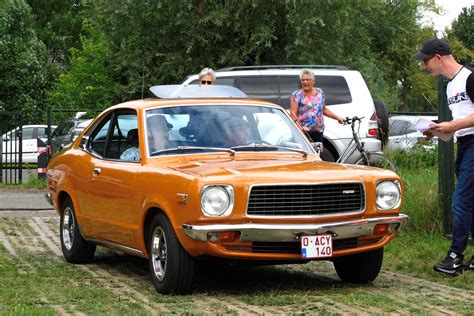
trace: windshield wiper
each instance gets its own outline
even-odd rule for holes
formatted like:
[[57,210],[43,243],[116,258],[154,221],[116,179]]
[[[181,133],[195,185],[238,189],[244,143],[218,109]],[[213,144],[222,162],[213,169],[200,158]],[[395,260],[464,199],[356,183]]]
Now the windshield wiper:
[[233,156],[235,155],[235,151],[232,149],[227,148],[211,147],[190,146],[177,146],[179,147],[172,148],[156,151],[151,153],[151,156],[155,156],[172,152],[189,151],[221,151],[230,153],[232,157]]
[[302,154],[304,158],[307,158],[308,154],[309,153],[301,149],[297,149],[293,148],[267,144],[263,143],[256,143],[249,145],[235,146],[230,148],[231,150],[248,149],[264,149],[262,150],[269,149],[279,149],[296,152]]

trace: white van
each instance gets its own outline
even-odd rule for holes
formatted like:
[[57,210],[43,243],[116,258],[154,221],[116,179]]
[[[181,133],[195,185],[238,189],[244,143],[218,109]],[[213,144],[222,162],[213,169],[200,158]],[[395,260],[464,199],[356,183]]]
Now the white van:
[[[245,92],[249,97],[266,100],[277,104],[289,110],[290,98],[292,92],[300,88],[299,74],[302,68],[310,68],[316,76],[315,85],[324,91],[326,98],[326,105],[330,107],[332,111],[343,117],[363,117],[360,127],[359,134],[367,149],[371,152],[382,152],[382,135],[388,135],[388,113],[384,104],[373,100],[369,90],[360,72],[354,70],[350,70],[343,66],[309,65],[278,65],[274,66],[254,66],[225,68],[216,71],[216,84],[234,86]],[[352,138],[350,126],[343,126],[333,119],[325,118],[324,144],[325,150],[321,156],[325,161],[335,161],[348,145]],[[197,74],[188,77],[182,84],[199,84]]]

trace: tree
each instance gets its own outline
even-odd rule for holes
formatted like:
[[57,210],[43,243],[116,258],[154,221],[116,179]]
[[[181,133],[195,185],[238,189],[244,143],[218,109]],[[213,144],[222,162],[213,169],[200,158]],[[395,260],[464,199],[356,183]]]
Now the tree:
[[95,109],[102,110],[110,106],[117,101],[115,95],[119,89],[108,71],[111,65],[107,65],[106,50],[104,42],[104,35],[95,28],[92,24],[85,22],[83,26],[81,40],[81,49],[71,49],[72,58],[70,71],[61,75],[56,83],[54,88],[48,95],[48,103],[54,109]]
[[452,29],[452,34],[460,40],[468,50],[474,51],[474,4],[469,8],[465,7],[459,15],[456,20],[454,20],[451,27]]
[[471,6],[471,8],[463,8],[457,19],[453,21],[451,29],[447,31],[447,37],[451,45],[452,51],[454,56],[461,64],[473,66],[474,64],[474,19],[473,10],[474,6]]
[[34,30],[34,22],[30,7],[22,0],[2,0],[0,6],[0,111],[23,111],[23,123],[40,123],[38,119],[44,113],[45,107],[44,99],[45,93],[50,84],[51,77],[49,75],[50,66],[46,49],[43,43],[38,40]]
[[280,40],[286,38],[285,2],[251,1],[206,1],[202,0],[162,1],[109,1],[100,2],[96,8],[98,24],[106,35],[108,50],[111,54],[110,60],[114,60],[113,71],[118,81],[123,87],[123,100],[142,96],[142,81],[146,89],[153,84],[177,83],[183,80],[185,76],[198,71],[205,66],[217,68],[230,65],[246,65],[266,63],[282,60],[281,53],[285,44]]
[[50,62],[54,65],[56,71],[64,71],[69,64],[70,54],[70,48],[78,49],[80,46],[80,34],[83,20],[89,6],[85,4],[83,0],[26,0],[32,9],[35,20],[37,36],[46,46],[49,53]]

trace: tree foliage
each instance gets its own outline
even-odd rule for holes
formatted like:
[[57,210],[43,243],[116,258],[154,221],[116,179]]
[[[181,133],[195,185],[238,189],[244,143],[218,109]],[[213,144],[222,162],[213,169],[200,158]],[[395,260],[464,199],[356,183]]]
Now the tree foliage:
[[105,52],[104,35],[96,30],[93,25],[84,22],[83,29],[84,36],[81,36],[82,45],[81,49],[71,49],[72,61],[70,71],[60,76],[53,91],[48,96],[48,103],[52,109],[104,109],[111,105],[117,99],[113,96],[117,91],[118,87],[108,72],[108,66]]
[[45,92],[50,85],[51,69],[49,65],[47,52],[43,43],[38,40],[34,28],[34,22],[30,7],[22,0],[1,0],[0,6],[0,111],[23,111],[23,123],[33,122],[44,113],[45,104],[44,100]]
[[80,49],[80,34],[83,21],[85,17],[85,11],[89,7],[80,0],[27,0],[35,18],[36,30],[38,38],[46,45],[49,55],[50,61],[55,67],[56,72],[67,71],[70,55],[71,48]]
[[461,41],[468,50],[474,51],[474,4],[470,8],[464,7],[462,11],[458,17],[452,24],[452,31],[453,35]]
[[[45,91],[52,79],[57,80],[46,100],[50,106],[58,108],[103,108],[114,103],[147,96],[148,87],[158,84],[170,84],[182,82],[187,75],[196,73],[204,67],[218,68],[231,66],[273,64],[336,64],[359,70],[365,78],[374,98],[386,101],[391,111],[434,111],[437,100],[437,80],[427,75],[412,57],[421,43],[435,35],[434,28],[420,24],[422,11],[438,12],[439,8],[430,0],[377,1],[323,0],[310,1],[302,0],[254,0],[232,1],[204,0],[138,0],[27,0],[31,8],[22,0],[0,0],[1,59],[0,64],[1,78],[0,107],[16,105],[32,115],[44,108]],[[455,22],[447,38],[457,59],[467,64],[472,63],[472,7],[464,10]]]

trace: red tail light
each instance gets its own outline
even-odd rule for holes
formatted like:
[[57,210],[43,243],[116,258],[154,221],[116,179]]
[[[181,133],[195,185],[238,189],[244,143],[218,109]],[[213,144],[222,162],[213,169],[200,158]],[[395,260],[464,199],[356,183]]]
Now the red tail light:
[[370,118],[368,126],[368,133],[367,131],[368,136],[373,137],[377,137],[378,135],[379,119],[375,111],[373,113]]
[[369,128],[368,133],[371,137],[372,136],[376,137],[377,135],[377,129],[372,129],[374,128],[370,129]]

